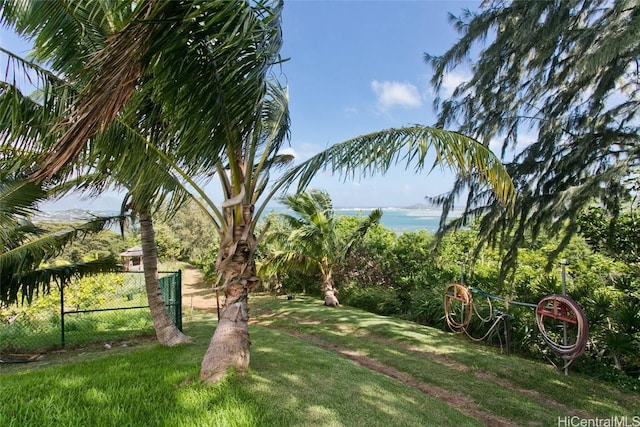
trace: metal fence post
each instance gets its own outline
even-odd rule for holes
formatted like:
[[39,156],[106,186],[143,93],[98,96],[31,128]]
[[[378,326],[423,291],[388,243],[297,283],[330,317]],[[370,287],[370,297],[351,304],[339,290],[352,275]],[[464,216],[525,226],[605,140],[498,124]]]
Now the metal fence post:
[[181,281],[182,275],[182,270],[180,269],[176,272],[177,276],[176,297],[175,296],[176,306],[175,308],[176,312],[176,325],[179,330],[182,331],[182,296],[181,291],[182,279]]
[[65,283],[61,282],[60,287],[60,305],[61,327],[61,347],[64,348],[65,346],[65,338],[64,317],[65,313],[64,306],[64,284]]
[[[560,260],[561,268],[562,295],[566,297],[566,267],[568,263],[566,259]],[[565,320],[563,323],[563,346],[567,346],[568,337],[567,324]],[[565,360],[564,375],[568,375],[568,366]]]

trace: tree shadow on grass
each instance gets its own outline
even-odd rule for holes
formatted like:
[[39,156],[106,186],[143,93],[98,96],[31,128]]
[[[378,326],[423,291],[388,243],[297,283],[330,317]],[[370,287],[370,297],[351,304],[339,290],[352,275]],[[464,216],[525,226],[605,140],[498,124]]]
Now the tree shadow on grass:
[[264,400],[282,411],[282,417],[286,417],[287,425],[348,425],[377,426],[404,425],[442,425],[450,423],[454,425],[482,425],[477,420],[467,417],[445,402],[430,397],[413,388],[385,376],[362,367],[342,356],[282,332],[254,326],[251,330],[252,340],[256,344],[252,349],[251,387]]

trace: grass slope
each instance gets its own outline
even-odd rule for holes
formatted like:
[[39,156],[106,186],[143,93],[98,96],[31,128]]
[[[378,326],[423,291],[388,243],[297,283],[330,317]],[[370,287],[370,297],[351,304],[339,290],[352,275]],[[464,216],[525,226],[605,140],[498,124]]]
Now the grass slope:
[[47,365],[0,366],[0,426],[323,426],[558,425],[558,417],[603,418],[640,416],[640,395],[624,393],[576,375],[565,377],[546,365],[500,354],[496,351],[430,328],[345,307],[326,309],[318,299],[301,298],[291,301],[260,296],[251,298],[253,322],[250,331],[253,345],[250,374],[245,379],[233,374],[216,386],[205,386],[198,381],[199,364],[215,326],[215,314],[196,315],[185,319],[185,331],[195,339],[196,344],[169,348],[143,343],[125,348],[116,345],[110,350],[88,350],[47,357]]

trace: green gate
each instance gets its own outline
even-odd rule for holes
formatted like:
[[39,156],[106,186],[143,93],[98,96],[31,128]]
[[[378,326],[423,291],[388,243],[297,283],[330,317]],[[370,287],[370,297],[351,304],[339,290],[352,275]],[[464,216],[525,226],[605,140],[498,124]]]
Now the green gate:
[[182,315],[181,292],[181,269],[171,275],[162,277],[158,280],[162,293],[164,301],[170,316],[172,317],[174,323],[179,330],[182,331]]

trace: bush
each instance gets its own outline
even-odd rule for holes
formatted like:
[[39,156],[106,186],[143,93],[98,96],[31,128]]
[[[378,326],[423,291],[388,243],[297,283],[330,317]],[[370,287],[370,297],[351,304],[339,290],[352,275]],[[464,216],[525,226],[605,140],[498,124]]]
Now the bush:
[[417,289],[410,293],[410,298],[409,309],[403,316],[403,318],[425,325],[436,327],[441,329],[445,327],[443,302],[443,291],[444,287],[430,287]]
[[374,287],[365,288],[356,286],[348,286],[342,289],[339,296],[341,303],[368,311],[374,313],[382,315],[395,315],[400,313],[400,303],[394,290],[390,288]]

